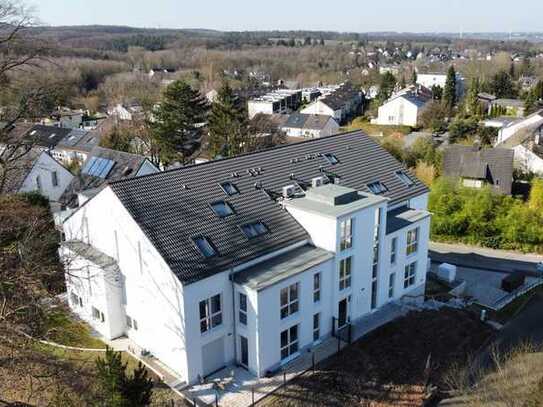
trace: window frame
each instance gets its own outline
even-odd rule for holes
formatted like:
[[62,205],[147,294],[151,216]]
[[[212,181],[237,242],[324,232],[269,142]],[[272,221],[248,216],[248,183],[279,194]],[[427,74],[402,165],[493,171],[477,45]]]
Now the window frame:
[[53,171],[51,172],[51,176],[52,186],[54,187],[58,187],[59,185],[58,175],[57,171]]
[[[256,222],[251,222],[240,225],[239,227],[244,236],[249,240],[251,240],[265,235],[270,233],[270,229],[268,227],[264,222],[260,221],[254,221]],[[262,226],[264,230],[257,230],[257,225],[258,227]]]
[[323,156],[329,164],[333,166],[339,164],[340,162],[340,161],[335,154],[331,153],[324,153]]
[[380,181],[376,181],[366,184],[367,187],[373,195],[380,195],[385,193],[389,191],[388,187],[382,182]]
[[[215,215],[222,219],[235,215],[235,211],[233,207],[228,201],[224,200],[218,200],[214,201],[209,204],[211,208],[211,209]],[[223,205],[226,209],[227,214],[222,214],[216,209],[216,205]]]
[[[292,315],[294,315],[299,312],[300,308],[299,282],[297,282],[282,288],[279,293],[280,297],[280,319],[283,320],[287,318]],[[292,298],[293,288],[294,286],[296,295],[294,299]],[[286,291],[286,297],[282,294]],[[283,302],[284,298],[286,298],[286,302]]]
[[351,287],[352,267],[352,256],[349,256],[340,260],[339,265],[339,291],[343,291],[346,289]]
[[[287,360],[299,352],[299,331],[298,324],[296,324],[280,332],[280,355],[281,361]],[[283,344],[283,334],[286,334],[286,342],[287,343]],[[283,356],[283,353],[286,350],[285,356]],[[293,340],[293,336],[296,338]],[[295,335],[292,333],[295,332]]]
[[321,326],[320,320],[321,320],[320,316],[320,312],[316,312],[318,313],[313,314],[313,331],[312,329],[313,335],[313,341],[314,343],[320,340],[320,324]]
[[[222,301],[222,294],[220,293],[199,301],[199,310],[200,332],[202,335],[217,328],[223,325],[223,319],[222,314],[223,310]],[[213,300],[218,297],[219,310],[214,312],[213,311]],[[202,317],[202,310],[204,311],[204,315]],[[218,319],[219,322],[214,322]]]
[[[247,319],[248,315],[247,308],[248,310],[247,303],[247,297],[246,293],[238,292],[238,301],[239,305],[238,320],[241,325],[247,326]],[[243,302],[244,303],[244,307],[242,307]],[[244,298],[244,301],[242,301],[242,298]]]
[[319,303],[321,299],[321,274],[320,272],[313,274],[313,303]]
[[[418,249],[419,231],[419,227],[415,228],[407,231],[406,242],[406,255],[409,256],[413,255],[413,254],[417,253]],[[414,235],[414,240],[413,237],[413,233]]]
[[390,273],[389,278],[388,297],[389,299],[394,297],[395,287],[396,278],[396,274],[397,273],[394,272]]
[[[195,246],[200,255],[206,259],[214,258],[214,257],[218,256],[218,251],[214,245],[208,237],[204,236],[195,236],[191,238]],[[197,243],[200,241],[204,243],[205,243],[212,252],[212,253],[208,255],[205,251],[203,247],[202,247]]]
[[400,180],[403,183],[408,187],[412,187],[415,183],[413,180],[405,170],[399,170],[395,171],[395,174]]
[[346,250],[352,248],[353,232],[353,218],[349,218],[340,222],[340,251]]
[[[227,196],[234,196],[240,194],[239,188],[238,188],[236,184],[230,181],[226,181],[219,183],[219,185],[220,187]],[[233,191],[229,191],[231,190],[225,186],[228,185],[232,187],[233,189]]]
[[391,240],[390,262],[391,266],[392,265],[396,264],[397,258],[397,242],[398,238],[397,237],[393,237]]
[[417,265],[417,261],[415,261],[405,266],[404,273],[404,289],[406,289],[415,285],[416,281]]

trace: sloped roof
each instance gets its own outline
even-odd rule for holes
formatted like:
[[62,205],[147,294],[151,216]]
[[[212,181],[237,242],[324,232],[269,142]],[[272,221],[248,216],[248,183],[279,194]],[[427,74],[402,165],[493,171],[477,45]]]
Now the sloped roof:
[[451,145],[444,150],[443,165],[443,171],[446,176],[453,176],[480,179],[484,179],[505,194],[511,194],[511,190],[513,174],[513,161],[514,153],[512,149],[502,148],[484,148],[480,149],[476,147],[459,145]]
[[[27,150],[22,148],[16,153],[19,158],[11,162],[8,166],[3,192],[8,193],[17,193],[20,189],[24,181],[34,166],[41,154],[47,154],[35,148]],[[2,154],[5,155],[7,151]]]
[[335,111],[341,109],[348,103],[359,96],[360,91],[355,89],[351,84],[347,82],[334,91],[328,95],[319,100],[328,106]]
[[55,148],[59,142],[65,138],[72,130],[67,128],[61,128],[53,126],[38,125],[34,125],[24,136],[26,140],[32,143],[51,149]]
[[288,118],[283,126],[283,127],[290,128],[306,129],[317,130],[322,130],[326,126],[329,120],[335,120],[329,116],[325,115],[311,114],[293,113],[289,115],[288,114]]
[[[212,161],[155,174],[111,183],[111,188],[180,280],[186,284],[205,278],[228,268],[309,238],[306,232],[272,197],[280,194],[283,187],[297,182],[305,186],[312,178],[327,174],[341,177],[341,184],[360,191],[370,192],[366,184],[380,180],[389,190],[384,194],[394,202],[400,202],[427,192],[427,188],[412,176],[414,183],[410,188],[396,176],[395,171],[405,169],[386,150],[362,132],[357,131],[282,146],[233,158]],[[248,240],[240,230],[240,225],[261,220],[269,229],[270,233]],[[206,259],[199,253],[192,240],[195,236],[206,236],[217,249],[219,256]],[[230,202],[235,214],[224,218],[218,217],[209,205],[218,200]],[[241,193],[228,197],[218,184],[226,181],[233,182]],[[322,154],[333,153],[340,162],[332,166]],[[249,169],[260,169],[249,174]]]

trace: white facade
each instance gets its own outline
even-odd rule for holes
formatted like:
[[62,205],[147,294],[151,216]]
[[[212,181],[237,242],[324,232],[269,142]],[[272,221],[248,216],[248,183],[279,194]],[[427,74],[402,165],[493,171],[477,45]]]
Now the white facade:
[[539,175],[543,175],[543,159],[538,155],[533,152],[524,145],[521,144],[513,147],[514,153],[514,159],[515,167],[526,173],[531,173]]
[[341,109],[337,110],[334,110],[321,100],[318,100],[310,104],[300,111],[300,113],[305,114],[314,114],[325,115],[329,116],[333,118],[340,123],[343,117],[343,113]]
[[388,101],[378,108],[378,118],[371,121],[372,123],[380,125],[404,125],[406,126],[417,127],[418,123],[418,119],[422,109],[408,99],[401,96],[399,96]]
[[535,113],[523,119],[515,121],[504,127],[500,129],[497,140],[495,144],[497,145],[504,142],[521,130],[533,127],[539,125],[543,125],[543,114]]
[[[442,87],[440,88],[444,89],[445,87],[447,78],[447,74],[435,73],[430,73],[426,74],[417,74],[416,83],[430,89],[434,86]],[[456,77],[456,92],[458,96],[462,95],[464,91],[464,79],[457,72]]]
[[305,138],[310,139],[323,137],[332,135],[338,133],[340,128],[339,124],[331,116],[326,123],[322,128],[291,127],[283,126],[282,125],[281,130],[285,132],[288,137],[294,137]]
[[41,153],[26,176],[18,192],[31,192],[35,191],[39,192],[51,202],[57,202],[62,194],[73,179],[73,175],[58,162],[54,159],[46,152]]
[[[72,309],[108,339],[126,335],[143,350],[147,350],[190,384],[228,364],[245,362],[247,369],[259,377],[274,370],[331,334],[333,317],[353,322],[391,301],[397,301],[406,296],[411,300],[421,300],[426,277],[430,216],[426,211],[427,193],[406,201],[417,216],[411,219],[404,228],[387,231],[388,199],[370,194],[350,209],[323,206],[305,198],[284,201],[285,208],[309,234],[311,242],[294,242],[291,247],[259,258],[188,285],[181,283],[110,188],[107,187],[65,221],[64,226],[67,241],[79,243],[80,251],[70,249],[70,242],[63,251],[67,273],[67,288]],[[310,243],[328,255],[324,260],[308,268],[255,288],[249,284],[236,282],[237,273],[250,270],[267,271],[268,261]],[[297,284],[297,311],[281,318],[281,289]],[[296,326],[296,351],[282,357],[281,333]],[[209,328],[202,332],[202,304],[212,310],[219,303],[219,312],[211,313],[203,324]],[[246,324],[240,320],[240,292],[247,297]],[[339,270],[347,264],[347,257],[350,262],[349,284]],[[351,221],[352,231],[347,239],[341,222]],[[319,300],[315,301],[314,277],[319,274]],[[314,337],[314,316],[319,313],[318,339]],[[242,352],[242,337],[247,340],[246,352]],[[408,233],[413,238],[407,255]],[[374,263],[374,244],[378,258]],[[409,271],[408,286],[403,285]]]

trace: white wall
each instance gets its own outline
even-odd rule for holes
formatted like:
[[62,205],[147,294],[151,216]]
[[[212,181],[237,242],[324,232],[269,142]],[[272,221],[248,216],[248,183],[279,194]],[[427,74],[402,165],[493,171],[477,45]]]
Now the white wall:
[[398,97],[382,105],[378,110],[378,117],[374,122],[379,125],[402,125],[416,127],[418,123],[418,119],[419,109],[413,104],[401,97]]
[[510,125],[503,128],[499,131],[497,140],[495,146],[505,141],[522,129],[535,124],[539,122],[543,125],[543,117],[539,115],[534,115],[528,118],[515,122]]
[[283,127],[282,130],[286,132],[287,136],[292,137],[302,137],[310,139],[323,137],[332,135],[338,133],[340,128],[339,124],[333,119],[330,119],[322,129],[311,129],[297,128]]
[[111,189],[107,187],[65,221],[64,228],[67,240],[80,240],[90,244],[105,254],[118,260],[119,267],[124,279],[124,311],[137,321],[139,330],[128,330],[123,326],[126,333],[140,348],[148,350],[165,364],[186,379],[188,372],[186,361],[184,312],[183,308],[184,296],[183,287],[142,231],[122,205]]
[[[58,201],[61,196],[73,179],[73,175],[65,168],[48,154],[46,152],[42,152],[24,181],[19,191],[22,192],[26,192],[39,191],[43,196],[47,197],[49,201],[54,202]],[[56,171],[58,183],[55,187],[53,184],[53,173]],[[41,187],[41,191],[38,187],[37,177],[39,177]]]
[[341,122],[343,115],[342,111],[340,110],[335,111],[321,101],[321,100],[317,100],[306,107],[299,112],[305,114],[315,114],[326,115],[334,118],[336,121]]
[[538,156],[531,151],[523,145],[519,145],[513,148],[514,154],[515,166],[525,172],[531,172],[536,174],[543,175],[543,159]]
[[160,171],[147,159],[146,159],[139,169],[136,175],[137,176],[141,176],[156,173]]

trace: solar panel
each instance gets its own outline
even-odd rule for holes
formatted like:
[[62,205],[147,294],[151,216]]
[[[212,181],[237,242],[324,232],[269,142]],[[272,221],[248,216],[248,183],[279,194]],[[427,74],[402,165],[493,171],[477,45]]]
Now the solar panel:
[[107,161],[105,166],[102,170],[99,176],[105,179],[109,174],[111,170],[115,164],[115,162],[110,160],[105,160]]
[[97,158],[95,157],[91,157],[91,158],[85,165],[81,171],[83,174],[87,174],[90,175],[91,173],[91,169],[94,165],[96,162]]
[[85,166],[81,173],[93,176],[103,178],[105,179],[109,174],[115,163],[114,161],[102,158],[96,157],[92,157]]

